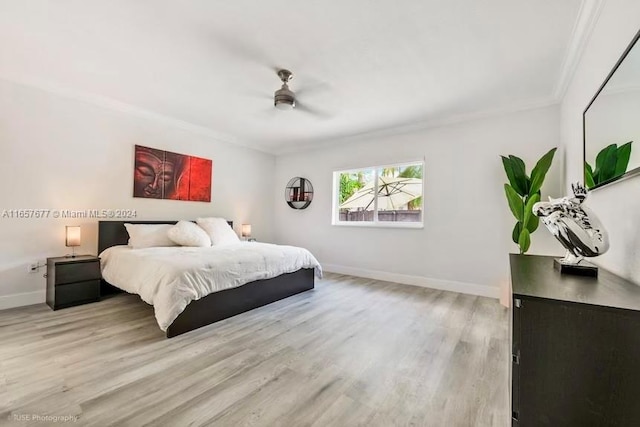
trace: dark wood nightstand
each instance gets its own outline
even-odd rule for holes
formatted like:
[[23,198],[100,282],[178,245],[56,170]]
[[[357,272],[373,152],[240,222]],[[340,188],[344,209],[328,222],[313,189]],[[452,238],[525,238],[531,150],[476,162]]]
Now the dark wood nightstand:
[[47,258],[47,291],[46,302],[53,310],[98,301],[100,298],[100,285],[101,279],[100,258],[88,255],[81,255],[73,257],[61,257]]

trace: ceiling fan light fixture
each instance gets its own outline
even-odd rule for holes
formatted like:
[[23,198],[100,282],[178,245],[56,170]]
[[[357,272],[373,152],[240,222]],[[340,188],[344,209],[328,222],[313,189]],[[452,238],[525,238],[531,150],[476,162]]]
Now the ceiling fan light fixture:
[[279,109],[284,110],[289,110],[295,107],[295,98],[294,94],[288,87],[285,82],[282,88],[276,91],[274,95],[274,106]]
[[294,108],[294,104],[287,102],[283,101],[279,101],[281,102],[276,101],[275,106],[277,109],[282,110],[291,110]]

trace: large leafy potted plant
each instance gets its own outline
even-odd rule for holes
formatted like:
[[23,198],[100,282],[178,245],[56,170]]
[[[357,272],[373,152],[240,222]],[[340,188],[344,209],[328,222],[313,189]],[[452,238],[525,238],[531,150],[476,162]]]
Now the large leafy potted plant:
[[506,156],[501,156],[503,164],[509,183],[504,185],[505,192],[509,207],[517,221],[512,232],[512,239],[519,247],[521,255],[526,253],[530,246],[530,235],[538,228],[539,218],[533,214],[532,209],[534,204],[540,201],[540,191],[547,173],[552,163],[557,148],[553,148],[539,159],[531,172],[531,176],[527,175],[524,161],[520,158],[512,155]]

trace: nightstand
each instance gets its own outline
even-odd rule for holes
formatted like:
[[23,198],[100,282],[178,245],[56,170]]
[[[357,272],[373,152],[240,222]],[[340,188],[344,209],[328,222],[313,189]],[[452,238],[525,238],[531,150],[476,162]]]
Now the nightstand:
[[61,257],[47,258],[47,291],[46,302],[53,310],[98,301],[100,297],[100,285],[101,279],[100,258],[88,255],[81,255],[73,257]]

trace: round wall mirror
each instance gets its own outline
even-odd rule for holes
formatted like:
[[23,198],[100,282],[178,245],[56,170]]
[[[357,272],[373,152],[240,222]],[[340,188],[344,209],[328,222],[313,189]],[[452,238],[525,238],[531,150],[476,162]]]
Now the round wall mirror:
[[313,187],[311,183],[308,179],[300,177],[293,177],[287,184],[285,191],[285,200],[290,207],[294,209],[304,209],[309,206],[313,198]]

